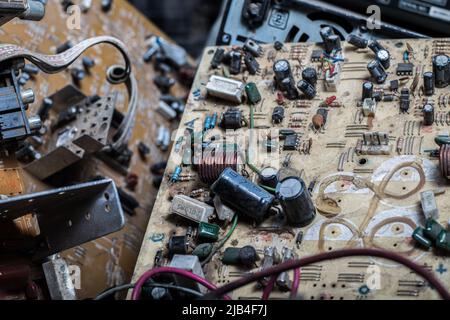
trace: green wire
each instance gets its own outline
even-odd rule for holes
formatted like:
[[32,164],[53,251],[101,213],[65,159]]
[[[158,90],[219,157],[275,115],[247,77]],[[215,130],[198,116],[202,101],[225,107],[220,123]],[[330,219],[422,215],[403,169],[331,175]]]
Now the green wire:
[[273,188],[263,185],[259,185],[260,187],[272,193],[274,193],[277,191],[275,190],[277,189]]
[[[260,170],[257,167],[250,163],[249,154],[249,149],[247,149],[246,152],[246,163],[249,168],[253,171],[258,174],[260,174]],[[254,127],[254,109],[252,105],[250,105],[250,129],[253,129]],[[251,133],[252,135],[252,130]],[[251,138],[250,139],[251,141]]]

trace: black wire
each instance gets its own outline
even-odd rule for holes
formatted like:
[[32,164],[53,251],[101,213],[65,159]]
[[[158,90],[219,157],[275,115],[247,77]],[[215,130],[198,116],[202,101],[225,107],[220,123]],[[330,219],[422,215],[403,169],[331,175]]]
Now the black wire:
[[[203,295],[197,291],[187,288],[175,285],[170,284],[158,283],[147,283],[146,282],[145,287],[157,287],[169,289],[173,289],[178,291],[190,294],[196,297],[197,298],[203,297]],[[124,284],[126,285],[122,285],[111,288],[103,292],[93,299],[96,300],[102,300],[118,292],[125,290],[134,288],[135,284]]]

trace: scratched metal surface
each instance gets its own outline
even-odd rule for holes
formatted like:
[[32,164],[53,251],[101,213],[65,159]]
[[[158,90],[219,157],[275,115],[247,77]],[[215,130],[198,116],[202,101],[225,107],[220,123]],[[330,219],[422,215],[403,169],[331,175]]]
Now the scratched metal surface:
[[[139,183],[134,193],[125,189],[124,177],[99,161],[93,160],[88,164],[89,174],[99,174],[113,178],[117,184],[136,197],[141,204],[134,217],[126,216],[127,223],[122,231],[67,251],[62,254],[68,262],[81,267],[81,290],[76,291],[79,298],[92,297],[108,287],[124,283],[130,280],[145,229],[157,191],[152,184],[152,177],[149,171],[149,165],[167,159],[168,154],[160,151],[155,145],[154,140],[159,124],[163,123],[174,129],[176,124],[168,124],[155,110],[160,94],[152,80],[155,74],[152,66],[142,61],[142,56],[146,49],[145,38],[152,34],[165,35],[135,9],[124,0],[116,0],[111,11],[106,14],[102,12],[99,1],[94,1],[90,12],[81,15],[81,30],[69,30],[66,25],[67,16],[58,0],[49,0],[45,18],[39,22],[29,22],[14,20],[3,27],[0,31],[0,38],[3,43],[17,44],[33,51],[51,54],[55,54],[55,48],[68,40],[76,43],[86,38],[101,35],[109,35],[114,36],[125,42],[132,60],[132,67],[138,81],[140,94],[139,99],[139,109],[134,133],[129,147],[136,153],[133,157],[129,171],[139,174]],[[122,63],[121,56],[107,45],[100,45],[89,50],[84,54],[96,60],[96,65],[89,76],[81,83],[81,89],[86,95],[98,94],[103,96],[114,90],[119,90],[118,109],[126,112],[127,94],[123,85],[113,87],[105,80],[105,71],[112,64]],[[36,94],[36,102],[30,106],[30,115],[35,112],[44,98],[72,82],[69,70],[55,75],[47,75],[41,72],[35,79],[28,82],[27,86],[33,88]],[[41,183],[19,168],[21,185],[25,194],[50,187]],[[143,141],[152,149],[147,161],[142,161],[137,153],[138,141]],[[182,97],[186,95],[187,90],[177,84],[173,89],[173,94]],[[15,168],[19,165],[13,161],[5,161],[5,168]],[[81,58],[73,65],[81,66]],[[7,193],[5,188],[0,188],[2,193]]]
[[[379,102],[374,118],[358,118],[356,103],[360,101],[362,82],[370,77],[365,65],[374,57],[370,50],[355,51],[350,45],[344,44],[344,53],[346,60],[343,66],[342,80],[337,93],[324,91],[323,80],[319,80],[317,97],[299,109],[294,102],[286,102],[286,119],[275,129],[288,128],[294,114],[301,110],[305,125],[295,129],[302,135],[301,142],[313,141],[310,153],[279,151],[280,160],[284,160],[288,152],[292,154],[291,165],[302,173],[307,185],[316,177],[318,182],[312,195],[317,205],[319,188],[326,177],[338,175],[358,176],[364,181],[374,183],[376,191],[384,177],[398,166],[410,162],[417,163],[416,168],[409,165],[397,171],[385,189],[402,196],[424,183],[420,191],[443,187],[448,194],[437,196],[441,225],[447,226],[450,213],[449,183],[440,176],[438,160],[430,158],[424,151],[437,148],[433,140],[438,133],[448,133],[450,122],[438,121],[431,127],[421,126],[423,98],[419,91],[422,79],[414,90],[409,114],[399,114],[399,102]],[[256,228],[242,221],[224,247],[252,245],[261,253],[265,246],[276,246],[279,253],[283,245],[292,248],[299,257],[346,247],[377,247],[400,253],[425,266],[444,283],[450,284],[450,258],[417,247],[411,237],[413,229],[424,222],[418,191],[405,199],[397,200],[381,196],[379,202],[372,189],[366,188],[358,189],[351,183],[340,178],[325,189],[325,195],[334,201],[340,213],[334,216],[327,216],[320,212],[309,226],[302,228],[305,240],[297,249],[294,237],[300,229],[282,228],[277,232],[263,231],[264,227],[280,227],[277,223],[269,220]],[[306,299],[436,299],[437,294],[415,274],[405,268],[381,259],[360,257],[323,263],[303,268],[299,293]],[[253,76],[243,73],[235,79],[256,83],[263,99],[255,108],[255,127],[273,127],[270,114],[277,104],[275,91],[271,87],[273,76],[272,66],[275,59],[289,59],[296,81],[301,78],[301,70],[306,66],[320,67],[318,63],[310,62],[312,50],[322,48],[314,44],[285,44],[285,50],[277,52],[269,45],[264,46],[265,54],[257,59],[261,66],[261,74]],[[183,174],[194,174],[194,181],[178,183],[173,187],[166,181],[161,188],[148,226],[135,272],[134,279],[153,266],[155,254],[159,249],[165,250],[170,232],[185,233],[186,227],[181,218],[175,226],[169,212],[171,189],[184,190],[184,194],[204,186],[198,181],[197,173],[188,167],[183,167]],[[206,115],[226,110],[229,106],[227,102],[205,98],[206,92],[205,86],[210,75],[226,73],[222,69],[212,71],[209,67],[215,48],[206,48],[181,124],[198,117],[195,130],[200,130]],[[440,49],[449,54],[449,47],[432,40],[387,41],[381,42],[390,51],[392,58],[388,81],[399,77],[395,75],[396,64],[400,62],[408,44],[414,49],[411,61],[416,67],[414,73],[402,86],[410,88],[417,73],[431,70],[431,56]],[[392,152],[389,156],[358,156],[353,152],[358,137],[346,137],[354,124],[368,126],[366,130],[387,132],[391,137]],[[257,269],[250,270],[221,265],[220,252],[204,269],[207,278],[219,286]],[[334,94],[342,107],[331,108],[325,128],[318,133],[308,126],[320,103]],[[437,114],[449,114],[449,89],[437,89],[433,98]],[[251,299],[261,297],[262,292],[254,284],[233,292],[234,299]],[[370,279],[369,266],[380,267],[380,290],[365,290],[364,283]],[[172,151],[167,172],[172,172],[180,162],[180,152]],[[255,165],[260,168],[273,164],[270,159],[257,159]],[[288,294],[276,290],[272,298],[288,298]],[[239,108],[249,117],[249,105],[241,104]],[[424,170],[426,179],[421,182],[417,168]],[[180,125],[178,137],[183,135],[186,126]],[[342,147],[331,148],[332,143],[342,143]],[[403,151],[396,152],[397,143],[403,147]],[[167,235],[162,241],[158,238],[157,234]],[[257,176],[247,168],[255,182]],[[371,204],[375,206],[374,212],[368,212]],[[215,134],[223,134],[222,130],[214,129]],[[221,235],[226,234],[226,228],[222,228]],[[247,129],[240,129],[239,136]]]

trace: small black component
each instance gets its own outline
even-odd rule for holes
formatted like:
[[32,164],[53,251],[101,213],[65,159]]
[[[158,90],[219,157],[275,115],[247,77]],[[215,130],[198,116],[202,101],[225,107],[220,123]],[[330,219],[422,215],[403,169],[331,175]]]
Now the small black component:
[[321,50],[313,50],[313,51],[311,55],[311,61],[314,62],[319,62],[322,56],[323,51]]
[[283,44],[283,43],[279,41],[275,41],[274,45],[274,49],[278,51],[282,49],[284,45]]
[[113,1],[114,0],[102,0],[101,3],[101,7],[102,11],[106,13],[107,12],[108,12],[112,9]]
[[73,47],[73,45],[71,41],[67,41],[56,48],[56,53],[59,54],[66,51],[67,50]]
[[230,68],[229,66],[230,71],[230,74],[236,75],[240,73],[241,72],[242,62],[242,54],[241,52],[236,50],[232,50],[229,54]]
[[227,111],[222,114],[222,117],[219,126],[224,129],[231,129],[235,130],[241,128],[243,125],[243,116],[242,111],[238,108],[229,108]]
[[409,75],[409,76],[413,75],[413,73],[414,65],[411,63],[398,63],[397,69],[396,70],[396,74],[399,76],[404,76]]
[[278,106],[274,108],[272,115],[272,122],[276,124],[278,124],[282,122],[285,116],[285,112],[284,107],[280,106]]
[[400,111],[403,113],[409,112],[408,111],[410,107],[410,92],[408,88],[404,88],[401,90],[400,97]]
[[290,100],[294,100],[298,98],[299,94],[295,86],[295,83],[293,78],[287,78],[283,80],[281,84],[281,88],[285,93],[285,97]]
[[365,48],[368,46],[368,40],[365,39],[354,34],[350,34],[347,39],[347,42],[358,48],[364,49]]
[[280,139],[282,139],[287,136],[294,135],[297,133],[294,130],[290,129],[282,129],[280,130],[279,131]]
[[135,209],[137,209],[140,205],[138,201],[135,197],[130,194],[126,192],[121,188],[117,188],[120,202],[121,202],[121,206],[125,213],[126,213],[131,216],[135,215]]
[[240,175],[231,168],[226,168],[210,188],[215,194],[219,196],[223,203],[227,205],[231,208],[253,219],[258,222],[262,221],[268,214],[275,199],[273,195],[272,195],[262,188]]
[[253,55],[247,52],[244,57],[244,62],[249,73],[249,74],[254,75],[259,71],[260,67],[259,63],[257,61]]
[[308,190],[307,189],[305,183],[301,178],[295,177],[288,177],[281,181],[276,188],[276,193],[288,221],[292,225],[299,227],[304,227],[312,222],[316,215],[316,210]]
[[388,50],[382,49],[383,50],[379,50],[376,55],[378,60],[385,70],[389,69],[390,65],[390,54]]
[[325,108],[320,108],[317,110],[317,114],[322,116],[323,118],[324,123],[322,124],[324,125],[326,124],[328,117],[329,110]]
[[81,82],[86,76],[86,74],[84,70],[79,68],[74,68],[71,70],[71,74],[74,84],[78,86],[79,86]]
[[288,61],[283,59],[282,60],[278,60],[274,63],[273,68],[273,69],[275,76],[275,80],[278,87],[281,87],[281,83],[284,79],[288,78],[292,78],[292,74],[290,65]]
[[397,80],[393,80],[389,82],[391,83],[390,84],[389,86],[390,90],[395,92],[398,91],[399,87],[399,81]]
[[48,119],[50,109],[53,107],[53,100],[52,100],[49,98],[44,98],[40,107],[37,113],[40,117],[42,121],[44,121]]
[[266,167],[261,170],[259,174],[259,179],[261,184],[268,187],[275,188],[278,183],[278,179],[277,176],[278,170],[272,167]]
[[310,67],[303,69],[302,76],[303,80],[307,81],[309,83],[315,87],[317,83],[318,78],[317,73],[315,69],[311,67]]
[[82,62],[83,66],[87,72],[95,66],[95,61],[89,57],[85,56],[84,58],[83,56]]
[[340,36],[333,34],[324,39],[325,51],[329,54],[333,52],[334,51],[341,51],[342,49]]
[[369,42],[368,47],[376,54],[381,50],[385,50],[383,46],[376,40],[373,40]]
[[169,255],[181,254],[184,255],[188,253],[188,250],[189,240],[186,235],[182,236],[174,236],[170,237],[168,244]]
[[393,94],[384,94],[383,99],[384,102],[390,102],[394,101],[395,97]]
[[142,159],[146,159],[147,155],[150,154],[150,149],[145,143],[141,141],[138,145],[138,150],[139,154]]
[[175,84],[176,81],[172,78],[165,76],[161,75],[157,75],[153,80],[155,84],[162,93],[165,94],[169,92],[171,87]]
[[223,264],[228,265],[234,265],[247,267],[251,267],[255,265],[255,263],[259,258],[255,248],[251,246],[246,246],[241,248],[231,247],[226,248],[223,255],[222,260]]
[[308,82],[304,80],[300,80],[297,85],[298,89],[302,92],[307,99],[313,99],[316,95],[316,90],[313,85],[312,85]]
[[29,142],[25,141],[24,141],[19,149],[18,149],[15,154],[18,161],[25,163],[29,163],[40,158],[41,158],[41,154],[35,150],[35,148]]
[[383,92],[381,91],[375,91],[373,94],[372,98],[375,99],[376,102],[378,102],[382,101],[383,97]]
[[24,69],[23,67],[22,73],[26,73],[30,75],[37,75],[40,71],[40,69],[36,66],[33,64],[25,64]]
[[76,119],[78,114],[80,113],[80,108],[77,106],[71,106],[64,110],[59,113],[57,121],[51,127],[52,131],[54,131],[65,126]]
[[435,87],[439,88],[443,88],[447,87],[450,83],[450,58],[446,55],[441,54],[443,55],[438,55],[433,57],[433,71],[435,79]]
[[434,124],[435,116],[434,108],[433,105],[429,104],[425,104],[423,108],[423,125],[428,126],[430,126]]
[[24,86],[31,78],[30,74],[26,73],[27,72],[22,72],[19,78],[18,77],[18,81],[19,85]]
[[211,61],[211,68],[214,69],[218,68],[221,63],[223,62],[225,55],[225,50],[222,48],[218,48],[214,53],[214,55]]
[[143,57],[143,61],[147,63],[149,63],[154,56],[158,53],[158,49],[157,48],[152,46],[144,53]]
[[270,3],[270,0],[245,0],[242,12],[242,18],[245,23],[251,28],[256,28],[262,25],[267,15]]
[[295,135],[287,135],[284,142],[283,149],[285,151],[293,151],[297,149],[298,147],[299,139],[297,134],[293,134]]
[[362,101],[364,101],[366,99],[371,99],[373,95],[373,91],[374,87],[373,83],[369,81],[367,81],[363,83],[362,96]]
[[367,68],[372,76],[378,84],[381,84],[385,82],[387,78],[388,75],[387,74],[381,65],[379,61],[375,60],[372,60],[372,61],[368,63]]
[[434,80],[434,76],[433,72],[425,72],[423,75],[423,79],[424,93],[426,96],[430,96],[434,94],[435,90]]

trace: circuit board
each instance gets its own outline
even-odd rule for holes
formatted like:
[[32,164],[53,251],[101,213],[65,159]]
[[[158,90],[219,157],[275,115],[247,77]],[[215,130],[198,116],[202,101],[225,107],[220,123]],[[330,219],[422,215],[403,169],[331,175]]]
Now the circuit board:
[[[435,190],[439,224],[448,229],[450,202],[448,195],[448,181],[441,173],[439,158],[430,156],[430,150],[436,150],[435,136],[449,134],[450,93],[448,88],[435,88],[434,94],[425,97],[422,73],[433,71],[432,59],[436,54],[449,53],[450,41],[446,39],[409,40],[378,41],[390,54],[390,66],[387,70],[387,80],[382,84],[374,84],[374,91],[385,97],[376,102],[376,107],[362,102],[363,82],[374,81],[366,67],[375,55],[369,48],[359,48],[343,42],[339,74],[341,80],[331,84],[326,78],[330,67],[320,56],[324,49],[322,44],[305,43],[285,44],[277,50],[273,44],[260,45],[264,52],[256,59],[260,70],[252,75],[247,70],[233,75],[226,64],[210,67],[218,48],[230,53],[231,47],[206,47],[175,141],[182,141],[187,132],[204,132],[203,142],[220,141],[226,136],[238,145],[238,154],[253,153],[252,165],[259,169],[273,167],[284,175],[301,177],[309,187],[316,212],[314,219],[305,227],[295,227],[275,217],[268,218],[259,223],[246,219],[240,212],[237,228],[221,249],[203,269],[206,279],[219,286],[262,268],[265,247],[275,247],[280,254],[284,247],[291,249],[297,258],[348,247],[365,247],[385,249],[406,256],[428,269],[445,284],[450,283],[448,254],[420,246],[412,237],[414,230],[426,223],[421,204],[421,191]],[[301,269],[299,295],[304,299],[435,299],[439,296],[427,284],[410,270],[383,259],[367,257],[352,257],[309,266]],[[210,183],[202,183],[202,166],[183,165],[184,147],[175,147],[170,156],[167,176],[159,192],[140,253],[134,276],[135,280],[146,270],[158,265],[169,265],[170,259],[167,247],[171,236],[185,234],[188,226],[199,227],[173,213],[172,199],[180,194],[211,204]],[[273,66],[275,61],[288,60],[296,84],[301,79],[303,70],[309,67],[315,68],[318,78],[316,87],[317,93],[313,99],[287,99],[276,89]],[[254,83],[262,98],[237,103],[214,97],[215,93],[207,89],[213,75],[247,84]],[[230,247],[243,247],[249,245],[255,248],[260,258],[251,268],[222,264],[223,252]],[[205,131],[205,120],[215,114],[220,118],[232,106],[243,113],[244,124],[240,129],[226,131],[218,127]],[[232,292],[232,299],[260,299],[262,288],[254,284]],[[233,169],[256,184],[260,183],[258,175],[244,160]],[[435,118],[425,125],[423,106],[428,103],[433,104]],[[409,109],[401,111],[401,92],[406,87],[409,91]],[[281,130],[294,130],[296,135],[295,141],[279,140]],[[272,116],[277,105],[284,109],[284,117],[275,123]],[[250,125],[256,130],[259,143],[251,143],[247,138]],[[220,238],[228,232],[231,225],[218,221],[217,217],[211,221],[221,226]],[[275,288],[271,298],[288,299],[288,293]],[[319,109],[327,109],[327,119],[313,120]],[[373,269],[380,275],[378,286],[366,285],[373,280]],[[272,152],[267,157],[267,136],[271,138]],[[370,137],[375,137],[376,150],[371,150]],[[173,172],[184,178],[173,181]],[[410,64],[405,74],[402,64]]]
[[[93,297],[106,288],[127,282],[131,277],[144,232],[157,191],[152,183],[153,177],[149,170],[151,164],[166,161],[168,154],[156,146],[155,142],[159,125],[163,124],[172,129],[176,129],[176,124],[167,122],[154,108],[159,102],[160,93],[153,80],[156,74],[152,65],[144,62],[142,58],[148,47],[147,40],[150,35],[165,36],[160,30],[139,13],[126,0],[114,1],[111,9],[107,12],[103,11],[99,1],[94,1],[90,9],[80,14],[80,28],[69,29],[68,19],[73,17],[65,11],[60,1],[50,0],[46,6],[46,15],[42,21],[36,22],[13,20],[1,28],[0,35],[2,43],[17,44],[35,52],[54,54],[57,47],[69,41],[74,44],[90,37],[101,35],[111,35],[126,42],[140,91],[136,124],[129,147],[135,154],[126,173],[116,170],[95,158],[89,158],[82,166],[70,168],[74,175],[58,181],[63,185],[68,182],[76,183],[99,175],[112,178],[116,184],[134,197],[140,203],[134,215],[127,215],[124,230],[60,253],[70,264],[81,267],[81,286],[77,291],[77,296],[81,299]],[[121,57],[115,53],[107,46],[100,46],[90,49],[84,55],[94,60],[95,64],[90,73],[79,85],[79,89],[86,95],[96,94],[103,96],[115,90],[118,92],[117,109],[126,113],[127,103],[127,91],[124,85],[113,87],[106,81],[106,69],[113,64],[121,63]],[[21,167],[25,165],[3,155],[1,173],[2,187],[1,193],[10,196],[49,189],[55,186],[37,179]],[[30,106],[30,114],[36,113],[44,98],[48,97],[72,82],[71,72],[68,70],[59,74],[51,75],[40,73],[28,81],[25,86],[34,89],[36,96],[36,102]],[[126,177],[128,173],[136,173],[140,177],[135,191],[126,189]],[[143,141],[150,149],[150,153],[145,160],[138,156],[138,144]],[[186,96],[187,90],[177,83],[171,90],[171,94],[181,97]],[[48,138],[44,137],[41,153],[45,150]],[[79,68],[82,64],[81,57],[73,66]],[[76,5],[82,1],[72,1]]]

